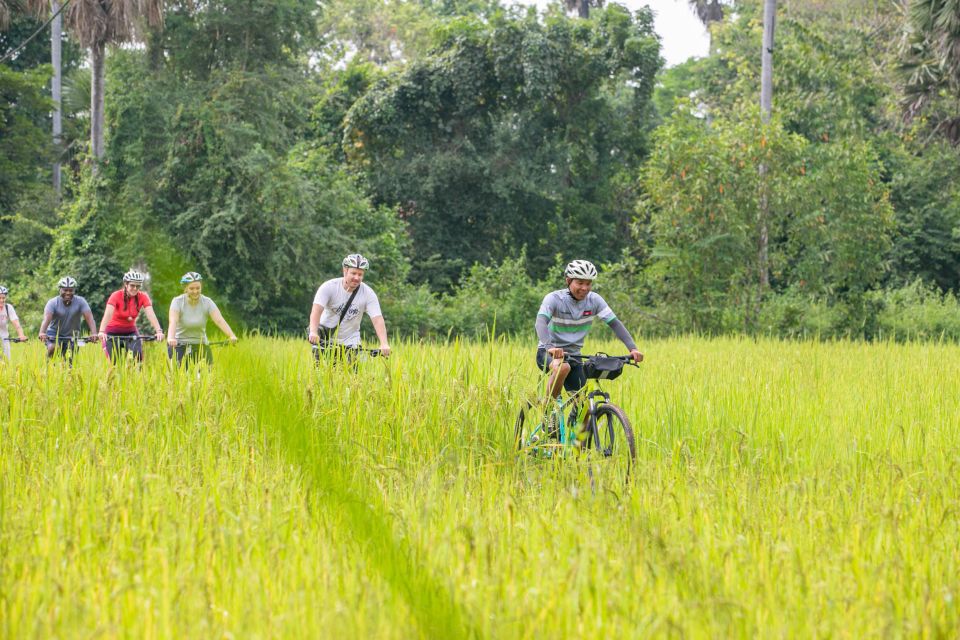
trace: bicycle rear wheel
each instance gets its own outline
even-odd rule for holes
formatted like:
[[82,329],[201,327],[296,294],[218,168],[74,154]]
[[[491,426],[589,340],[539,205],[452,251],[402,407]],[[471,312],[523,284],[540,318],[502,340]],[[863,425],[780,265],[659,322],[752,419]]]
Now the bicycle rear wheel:
[[622,409],[612,403],[602,403],[597,408],[594,420],[595,429],[591,429],[588,438],[588,446],[593,448],[604,457],[621,458],[625,461],[629,470],[636,457],[636,448],[634,434],[629,420]]

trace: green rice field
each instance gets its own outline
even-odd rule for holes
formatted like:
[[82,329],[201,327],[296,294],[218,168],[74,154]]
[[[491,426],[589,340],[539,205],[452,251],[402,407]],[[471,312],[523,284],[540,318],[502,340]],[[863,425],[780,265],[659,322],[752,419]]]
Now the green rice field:
[[[512,430],[517,407],[538,389],[533,343],[514,341],[395,344],[392,358],[362,361],[357,371],[313,367],[305,342],[253,337],[217,351],[214,368],[200,376],[173,371],[158,346],[149,344],[144,369],[123,366],[111,371],[96,345],[82,348],[73,370],[47,363],[37,342],[13,346],[13,362],[0,366],[0,638],[490,638],[959,637],[960,633],[960,349],[956,345],[829,343],[684,338],[643,343],[646,362],[603,386],[633,420],[638,458],[629,479],[603,460],[517,455]],[[593,343],[592,348],[620,353],[613,343]]]

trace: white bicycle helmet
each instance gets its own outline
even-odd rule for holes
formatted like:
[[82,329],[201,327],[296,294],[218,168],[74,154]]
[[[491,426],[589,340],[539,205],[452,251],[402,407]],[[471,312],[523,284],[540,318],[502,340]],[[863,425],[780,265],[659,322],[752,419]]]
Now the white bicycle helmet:
[[343,267],[348,268],[357,268],[363,270],[367,270],[369,267],[369,262],[365,257],[360,254],[350,254],[344,258],[342,262]]
[[143,283],[145,279],[144,274],[135,270],[130,270],[124,274],[123,279],[124,283],[130,282],[137,283]]
[[59,280],[58,285],[58,289],[71,288],[77,288],[77,280],[69,276],[65,276]]
[[9,293],[9,289],[7,287],[0,285],[0,294],[5,295],[7,295]]
[[181,277],[180,282],[182,284],[187,284],[195,282],[199,282],[203,279],[200,273],[191,271],[192,272],[188,272]]
[[591,262],[584,260],[574,260],[567,265],[564,272],[565,276],[573,279],[594,280],[599,276],[596,268]]

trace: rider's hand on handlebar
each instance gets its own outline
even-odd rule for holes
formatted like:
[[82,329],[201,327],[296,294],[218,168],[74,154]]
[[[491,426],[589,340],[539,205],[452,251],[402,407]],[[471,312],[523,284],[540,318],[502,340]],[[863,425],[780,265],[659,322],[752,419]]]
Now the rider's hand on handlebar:
[[315,332],[310,332],[308,338],[309,342],[314,345],[318,344],[319,342],[319,335]]
[[644,357],[643,354],[636,349],[630,350],[630,355],[633,359],[636,364],[642,362]]
[[554,347],[546,350],[549,355],[554,359],[562,360],[565,354],[563,349],[559,347]]
[[175,348],[178,346],[178,342],[176,338],[177,337],[170,335],[167,340],[167,343],[170,347]]
[[380,353],[381,356],[385,357],[389,357],[391,351],[389,345],[385,343],[381,344],[379,349]]

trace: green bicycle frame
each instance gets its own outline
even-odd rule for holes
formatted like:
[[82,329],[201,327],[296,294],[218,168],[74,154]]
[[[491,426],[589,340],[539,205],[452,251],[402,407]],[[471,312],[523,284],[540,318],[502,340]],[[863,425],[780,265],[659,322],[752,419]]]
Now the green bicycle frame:
[[[595,414],[598,405],[609,401],[609,394],[603,392],[595,381],[589,380],[586,386],[564,400],[560,397],[556,398],[554,407],[550,411],[549,415],[534,428],[526,438],[525,446],[538,446],[541,435],[548,431],[547,424],[556,424],[558,444],[563,448],[573,447],[577,444],[578,436],[578,427],[585,425],[588,417]],[[573,423],[568,422],[566,415],[569,408],[574,404],[578,404]],[[596,433],[585,434],[587,438],[595,437]]]

